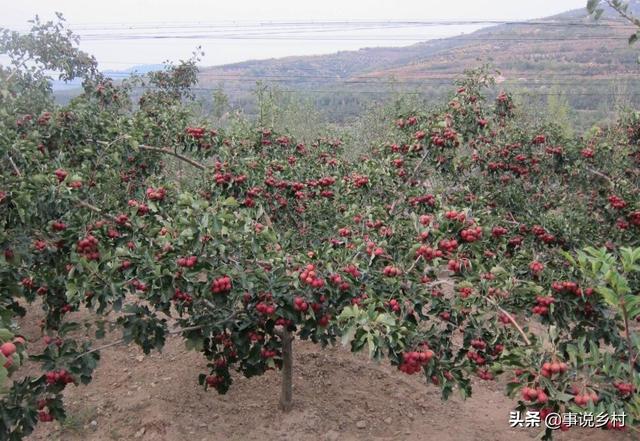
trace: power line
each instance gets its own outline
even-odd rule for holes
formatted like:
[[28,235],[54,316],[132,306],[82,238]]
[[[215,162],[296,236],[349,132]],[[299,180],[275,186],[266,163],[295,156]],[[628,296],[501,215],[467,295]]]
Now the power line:
[[112,41],[135,40],[167,40],[171,39],[184,40],[267,40],[312,41],[412,41],[416,42],[423,41],[433,42],[446,39],[453,42],[464,41],[526,42],[533,41],[598,41],[627,41],[628,37],[582,35],[567,37],[464,37],[457,36],[435,37],[418,36],[409,38],[400,36],[374,37],[342,37],[284,36],[273,35],[269,36],[239,35],[221,35],[201,34],[179,35],[162,35],[158,34],[134,35],[118,34],[108,35],[93,34],[82,37],[84,41]]

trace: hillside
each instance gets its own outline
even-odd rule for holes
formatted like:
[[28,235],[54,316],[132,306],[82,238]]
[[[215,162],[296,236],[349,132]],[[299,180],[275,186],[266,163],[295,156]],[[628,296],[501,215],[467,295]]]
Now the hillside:
[[[395,48],[370,48],[319,56],[305,56],[245,62],[202,69],[199,84],[204,91],[220,86],[235,102],[247,105],[249,93],[255,89],[257,81],[289,91],[297,91],[314,96],[320,108],[331,108],[335,119],[356,114],[362,105],[393,90],[408,91],[429,97],[438,96],[450,89],[451,80],[467,69],[487,63],[502,73],[503,86],[537,103],[544,104],[550,95],[562,95],[575,110],[594,113],[589,122],[608,113],[616,107],[635,104],[640,92],[640,85],[636,76],[638,72],[638,48],[629,46],[627,38],[635,29],[616,15],[614,11],[607,11],[600,22],[595,23],[587,17],[586,10],[579,9],[543,19],[487,27],[470,34]],[[640,14],[640,1],[630,3],[630,11]]]

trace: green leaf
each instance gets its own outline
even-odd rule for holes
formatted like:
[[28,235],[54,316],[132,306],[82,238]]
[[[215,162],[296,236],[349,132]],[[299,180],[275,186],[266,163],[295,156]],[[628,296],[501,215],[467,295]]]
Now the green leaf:
[[357,328],[355,324],[350,326],[349,326],[342,335],[341,340],[342,345],[346,347],[346,346],[350,344],[354,337],[357,330]]
[[234,207],[238,206],[238,204],[237,200],[233,197],[229,197],[223,201],[222,204],[224,206],[230,207]]
[[605,287],[597,287],[596,289],[602,296],[605,301],[606,302],[611,306],[617,307],[619,303],[618,298],[616,294],[612,289]]

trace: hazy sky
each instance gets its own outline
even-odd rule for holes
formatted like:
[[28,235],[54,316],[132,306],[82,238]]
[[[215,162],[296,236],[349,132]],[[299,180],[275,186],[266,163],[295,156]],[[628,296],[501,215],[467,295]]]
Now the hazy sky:
[[[134,64],[158,63],[166,59],[186,58],[197,45],[201,45],[207,55],[201,64],[212,65],[258,58],[267,58],[303,54],[325,53],[371,46],[400,46],[432,38],[440,38],[474,30],[480,26],[410,27],[394,27],[364,26],[330,27],[313,25],[301,27],[276,26],[263,23],[277,21],[297,21],[426,20],[517,20],[539,18],[572,9],[585,7],[586,0],[411,0],[391,1],[369,0],[269,0],[222,1],[210,0],[0,0],[0,26],[20,30],[26,29],[26,21],[38,14],[44,19],[52,18],[55,11],[62,12],[72,28],[83,37],[82,48],[96,55],[103,68],[123,69]],[[181,38],[165,39],[170,33]]]

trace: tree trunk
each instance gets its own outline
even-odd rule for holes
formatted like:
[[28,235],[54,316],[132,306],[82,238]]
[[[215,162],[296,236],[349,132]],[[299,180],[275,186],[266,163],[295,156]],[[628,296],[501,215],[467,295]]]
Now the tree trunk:
[[283,412],[289,412],[292,408],[292,345],[293,337],[291,332],[285,329],[284,328],[281,335],[282,343],[282,356],[283,360],[282,373],[282,388],[280,402],[280,407]]

